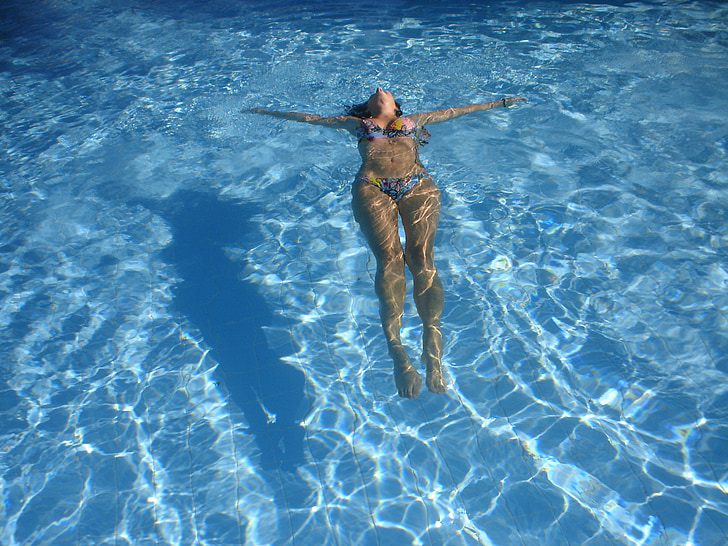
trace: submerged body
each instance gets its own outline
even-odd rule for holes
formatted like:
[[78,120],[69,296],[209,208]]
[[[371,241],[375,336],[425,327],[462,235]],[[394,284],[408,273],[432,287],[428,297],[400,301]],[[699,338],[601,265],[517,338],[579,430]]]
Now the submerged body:
[[[422,357],[426,370],[426,385],[431,392],[443,393],[447,388],[442,369],[442,336],[440,325],[443,303],[443,290],[434,262],[434,239],[439,218],[440,192],[420,161],[419,148],[429,136],[423,125],[446,120],[472,112],[508,105],[523,99],[516,97],[496,101],[403,116],[391,93],[378,88],[365,105],[359,105],[364,114],[333,117],[291,112],[279,112],[256,109],[251,111],[286,119],[344,129],[356,136],[362,162],[352,186],[352,204],[355,217],[376,259],[375,291],[379,299],[380,316],[389,352],[394,364],[394,376],[398,394],[403,397],[414,398],[420,393],[422,379],[411,363],[401,341],[400,335],[405,297],[405,263],[411,272],[414,282],[414,302],[423,324]],[[399,235],[399,217],[404,228],[406,244],[403,249]]]

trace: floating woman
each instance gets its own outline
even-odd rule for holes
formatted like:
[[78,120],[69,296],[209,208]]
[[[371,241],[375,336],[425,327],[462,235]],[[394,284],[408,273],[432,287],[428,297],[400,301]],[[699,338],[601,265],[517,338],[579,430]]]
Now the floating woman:
[[[279,112],[255,108],[248,111],[285,119],[346,130],[356,136],[362,161],[352,187],[354,215],[376,259],[375,291],[379,299],[380,316],[390,355],[394,363],[394,379],[399,396],[411,399],[419,395],[422,379],[412,365],[401,342],[400,335],[406,289],[404,267],[408,266],[414,281],[414,301],[423,325],[422,356],[426,369],[426,386],[434,393],[444,393],[447,387],[442,370],[442,338],[440,323],[443,304],[443,289],[434,263],[433,248],[440,207],[440,192],[418,157],[419,147],[429,136],[423,125],[444,121],[473,112],[507,106],[524,99],[520,97],[509,97],[500,100],[403,116],[398,104],[390,93],[378,87],[365,103],[352,106],[347,115],[330,117],[294,112]],[[406,242],[403,250],[399,236],[398,215],[402,220]]]

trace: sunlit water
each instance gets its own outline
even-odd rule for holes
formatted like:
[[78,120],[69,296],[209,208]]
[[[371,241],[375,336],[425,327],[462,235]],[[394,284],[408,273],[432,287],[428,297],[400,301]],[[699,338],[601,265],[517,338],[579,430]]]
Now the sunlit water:
[[[284,2],[31,2],[3,2],[1,54],[0,364],[1,542],[5,544],[450,544],[666,544],[724,544],[728,530],[728,294],[728,11],[717,2],[481,5],[397,2],[382,7],[331,2],[291,7]],[[346,133],[246,114],[244,108],[265,107],[339,115],[344,104],[363,99],[378,85],[392,90],[408,113],[522,94],[529,102],[434,125],[422,157],[444,194],[436,258],[445,288],[447,394],[406,401],[396,398],[372,286],[374,264],[350,212],[349,186],[358,166],[353,138]],[[412,357],[419,358],[420,323],[409,299],[403,337]]]

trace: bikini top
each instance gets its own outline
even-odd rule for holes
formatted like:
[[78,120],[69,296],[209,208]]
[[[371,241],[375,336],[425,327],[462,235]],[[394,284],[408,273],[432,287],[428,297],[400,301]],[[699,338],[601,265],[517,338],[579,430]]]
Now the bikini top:
[[406,136],[414,139],[420,144],[426,144],[430,134],[426,129],[417,127],[415,123],[409,118],[405,117],[397,117],[384,129],[380,127],[371,118],[362,119],[360,124],[356,131],[356,136],[359,142],[363,140],[371,141],[384,138],[393,138]]

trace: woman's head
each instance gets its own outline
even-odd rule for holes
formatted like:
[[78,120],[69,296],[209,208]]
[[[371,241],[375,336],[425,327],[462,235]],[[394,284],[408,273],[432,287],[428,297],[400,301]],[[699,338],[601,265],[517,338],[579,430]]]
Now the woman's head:
[[380,87],[373,93],[366,102],[353,105],[348,108],[347,114],[355,117],[364,118],[375,117],[381,113],[393,112],[397,117],[402,115],[400,104],[395,100],[390,92],[384,90]]

